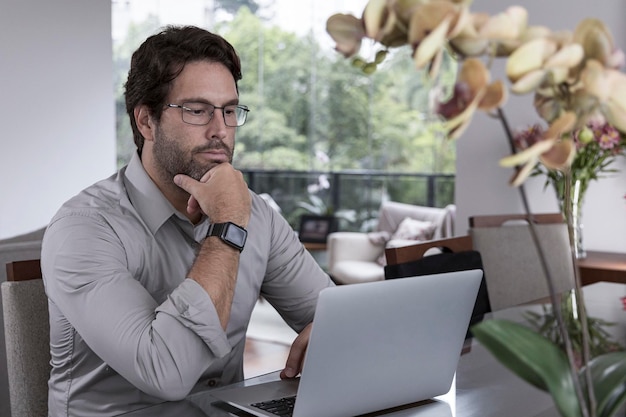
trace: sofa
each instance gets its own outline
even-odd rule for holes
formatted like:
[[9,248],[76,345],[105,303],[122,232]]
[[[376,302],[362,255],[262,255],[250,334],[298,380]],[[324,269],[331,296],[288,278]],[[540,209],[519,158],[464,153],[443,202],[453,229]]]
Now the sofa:
[[350,284],[384,280],[384,248],[389,247],[398,247],[414,244],[418,242],[452,237],[454,232],[454,220],[456,212],[456,206],[451,204],[443,208],[429,207],[389,201],[381,203],[376,229],[372,232],[367,233],[353,232],[335,232],[328,235],[327,244],[328,273],[337,284]]
[[[6,281],[6,263],[13,261],[27,260],[32,259],[40,259],[41,255],[41,248],[42,240],[45,228],[41,228],[37,230],[10,238],[0,239],[0,282]],[[6,352],[3,315],[0,313],[0,416],[11,416],[9,395],[6,356]],[[0,312],[2,312],[2,301],[0,297]]]

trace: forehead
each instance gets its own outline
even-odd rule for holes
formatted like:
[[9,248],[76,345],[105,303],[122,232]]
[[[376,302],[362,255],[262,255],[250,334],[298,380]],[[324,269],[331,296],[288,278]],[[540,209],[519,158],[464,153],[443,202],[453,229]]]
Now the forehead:
[[174,81],[170,93],[170,97],[176,99],[204,99],[211,102],[214,100],[231,100],[237,97],[237,90],[235,81],[233,76],[227,68],[223,64],[214,62],[202,61],[191,62],[186,64],[183,70]]

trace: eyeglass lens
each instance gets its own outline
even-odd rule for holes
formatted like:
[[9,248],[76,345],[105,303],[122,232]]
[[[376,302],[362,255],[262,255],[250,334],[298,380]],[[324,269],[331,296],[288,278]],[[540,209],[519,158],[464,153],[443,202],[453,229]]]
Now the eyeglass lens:
[[217,107],[208,103],[194,102],[187,102],[182,104],[182,117],[184,122],[196,125],[205,125],[209,123],[213,116],[216,109],[221,109],[226,126],[237,127],[243,125],[246,121],[248,109],[244,106],[238,105],[229,105],[222,107]]

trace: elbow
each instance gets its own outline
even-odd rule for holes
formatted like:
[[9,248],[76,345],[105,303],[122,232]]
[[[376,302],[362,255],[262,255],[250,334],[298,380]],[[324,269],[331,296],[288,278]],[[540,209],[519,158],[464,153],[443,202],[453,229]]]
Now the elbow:
[[157,397],[166,401],[179,401],[183,400],[188,396],[191,391],[191,390],[186,391],[184,390],[179,390],[181,389],[175,391],[161,392],[160,395],[156,395]]
[[193,386],[186,386],[180,382],[177,384],[172,384],[167,386],[157,387],[151,387],[143,391],[148,394],[155,397],[165,401],[178,401],[183,400],[189,395],[193,388]]

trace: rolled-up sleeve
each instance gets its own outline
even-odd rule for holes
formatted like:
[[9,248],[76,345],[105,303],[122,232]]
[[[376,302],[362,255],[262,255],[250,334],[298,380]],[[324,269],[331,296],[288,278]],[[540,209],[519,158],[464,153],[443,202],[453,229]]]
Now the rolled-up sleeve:
[[[203,373],[214,361],[229,353],[231,349],[210,298],[194,281],[184,278],[185,270],[178,279],[178,283],[160,305],[133,273],[133,268],[143,268],[156,274],[163,271],[153,264],[143,265],[142,257],[137,255],[138,266],[128,266],[127,257],[133,249],[124,244],[112,227],[99,217],[73,215],[59,218],[49,226],[44,241],[42,268],[46,290],[50,300],[63,315],[50,319],[66,321],[68,327],[73,327],[91,350],[109,366],[136,387],[148,394],[168,400],[180,399],[189,393]],[[60,339],[58,345],[52,345],[53,362],[57,357],[74,362],[74,366],[81,366],[81,361],[89,356],[89,352],[74,351],[74,340]],[[154,278],[156,283],[162,281],[163,277]]]
[[216,357],[220,357],[224,356],[230,352],[231,348],[226,336],[221,327],[219,320],[215,320],[218,315],[213,304],[207,296],[203,288],[195,281],[191,279],[186,279],[167,299],[167,300],[156,309],[157,314],[162,313],[170,316],[179,322],[201,338],[210,349]]

